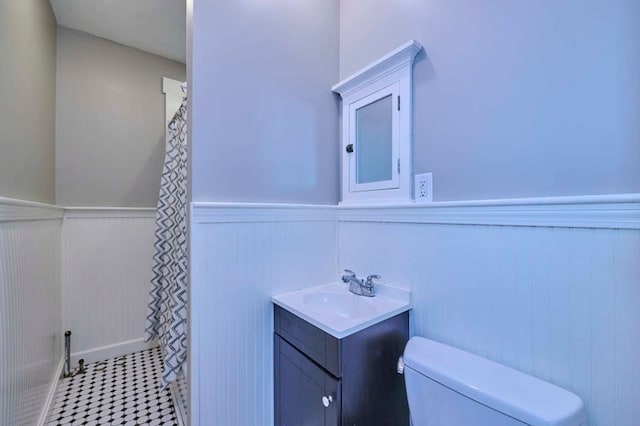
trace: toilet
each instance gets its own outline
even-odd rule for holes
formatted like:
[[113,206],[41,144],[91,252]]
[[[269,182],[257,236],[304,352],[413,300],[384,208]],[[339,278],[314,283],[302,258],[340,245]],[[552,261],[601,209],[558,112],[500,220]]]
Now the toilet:
[[508,367],[455,348],[421,337],[413,337],[406,345],[403,358],[405,381],[412,426],[511,426],[515,425],[578,426],[587,424],[587,417],[583,402],[578,396],[557,386]]

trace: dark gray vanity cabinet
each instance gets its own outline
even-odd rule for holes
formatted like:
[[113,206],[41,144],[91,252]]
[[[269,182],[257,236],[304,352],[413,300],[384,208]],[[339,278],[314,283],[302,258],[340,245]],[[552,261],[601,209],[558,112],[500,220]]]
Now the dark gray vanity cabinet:
[[274,305],[275,426],[409,426],[409,413],[403,377],[396,372],[397,362],[408,340],[408,312],[402,313],[341,339],[337,339],[279,306]]

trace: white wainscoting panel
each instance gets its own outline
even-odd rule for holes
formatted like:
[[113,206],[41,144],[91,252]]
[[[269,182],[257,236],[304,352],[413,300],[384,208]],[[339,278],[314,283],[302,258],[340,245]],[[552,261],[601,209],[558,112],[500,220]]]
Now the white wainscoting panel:
[[53,207],[14,201],[5,203],[0,199],[0,425],[36,425],[41,417],[49,393],[56,382],[55,377],[61,361],[61,320],[60,247],[62,210]]
[[257,206],[247,208],[245,212],[230,205],[192,205],[191,246],[190,332],[192,349],[190,355],[191,425],[273,425],[273,310],[270,295],[335,280],[336,274],[337,248],[336,225],[333,214],[324,206],[298,206],[294,219],[290,222],[292,208],[276,209]]
[[170,388],[175,409],[178,420],[179,426],[188,426],[188,408],[189,388],[187,379],[188,375],[183,372],[178,374],[175,382],[171,383]]
[[514,367],[572,390],[584,399],[593,425],[640,425],[640,370],[636,366],[640,351],[640,269],[640,195],[633,194],[599,196],[436,203],[432,205],[348,207],[214,203],[193,203],[191,223],[191,418],[192,424],[273,424],[272,359],[272,310],[269,295],[334,280],[338,271],[348,267],[362,275],[379,273],[387,284],[410,288],[413,293],[412,332],[447,343]]
[[[636,203],[628,213],[633,220],[626,223],[630,229],[598,229],[596,216],[585,228],[469,225],[450,225],[423,223],[395,223],[389,218],[372,221],[370,216],[348,217],[348,221],[339,223],[339,267],[352,269],[362,275],[380,273],[385,283],[411,288],[413,296],[413,333],[464,349],[555,383],[577,394],[585,401],[592,425],[625,426],[640,424],[640,235],[637,224],[639,210]],[[574,218],[564,215],[563,226],[582,219],[578,213]],[[472,207],[467,212],[455,210],[467,219],[475,214]],[[482,213],[479,217],[483,222],[495,220]]]
[[63,293],[63,327],[72,331],[72,352],[75,358],[84,357],[88,362],[128,353],[148,347],[143,341],[148,293],[150,285],[155,223],[153,209],[96,209],[71,209],[66,212],[63,228],[63,254],[62,271]]

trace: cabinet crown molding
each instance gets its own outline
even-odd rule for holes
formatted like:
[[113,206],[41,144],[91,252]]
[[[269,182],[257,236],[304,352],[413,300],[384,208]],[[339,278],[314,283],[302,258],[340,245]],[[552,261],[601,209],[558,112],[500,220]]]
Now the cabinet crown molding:
[[339,94],[344,97],[388,75],[405,66],[412,64],[416,56],[422,49],[422,45],[415,40],[411,39],[394,50],[333,86],[332,91]]

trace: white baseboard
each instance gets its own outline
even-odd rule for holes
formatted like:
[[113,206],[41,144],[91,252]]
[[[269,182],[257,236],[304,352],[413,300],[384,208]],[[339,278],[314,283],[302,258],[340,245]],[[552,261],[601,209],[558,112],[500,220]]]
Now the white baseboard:
[[64,355],[60,361],[54,372],[43,408],[39,417],[37,425],[40,426],[44,426],[47,419],[48,414],[53,401],[59,380],[62,375],[64,364]]
[[82,351],[73,353],[71,355],[71,364],[73,369],[77,366],[79,359],[84,359],[86,364],[106,360],[115,357],[121,356],[155,347],[159,344],[155,341],[151,342],[146,342],[141,338],[132,340]]

